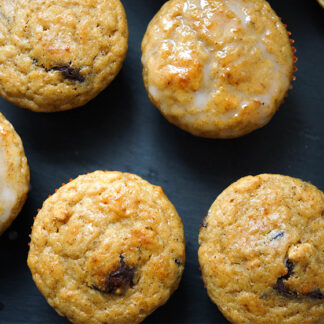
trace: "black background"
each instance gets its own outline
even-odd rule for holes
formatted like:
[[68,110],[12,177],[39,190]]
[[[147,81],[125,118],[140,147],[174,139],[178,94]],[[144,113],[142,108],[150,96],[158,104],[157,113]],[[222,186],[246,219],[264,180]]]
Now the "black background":
[[130,34],[128,55],[121,72],[112,84],[95,99],[84,107],[67,112],[52,114],[39,114],[15,107],[0,98],[0,110],[12,123],[22,138],[31,170],[31,189],[28,200],[21,213],[11,227],[0,237],[0,323],[67,323],[66,319],[60,317],[48,305],[35,286],[26,263],[30,229],[33,219],[45,198],[64,182],[81,174],[99,169],[129,171],[137,174],[154,184],[161,185],[183,219],[187,244],[187,262],[180,288],[165,305],[148,317],[145,323],[227,323],[215,306],[208,298],[201,279],[197,257],[199,224],[211,204],[222,190],[242,176],[267,172],[289,175],[309,181],[324,190],[324,89],[323,85],[324,69],[324,10],[313,0],[270,0],[271,4],[287,26],[296,42],[298,61],[297,80],[284,105],[267,126],[247,136],[233,140],[208,140],[194,137],[169,124],[149,102],[141,77],[140,44],[148,23],[165,1],[157,0],[123,0],[129,21]]

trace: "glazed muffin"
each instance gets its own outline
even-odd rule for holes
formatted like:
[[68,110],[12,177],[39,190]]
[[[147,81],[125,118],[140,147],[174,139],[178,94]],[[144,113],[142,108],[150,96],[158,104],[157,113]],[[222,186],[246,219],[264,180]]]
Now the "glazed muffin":
[[124,8],[119,0],[90,0],[86,1],[76,0],[64,0],[60,1],[48,0],[15,1],[3,0],[0,6],[0,94],[6,99],[18,106],[40,112],[52,112],[71,109],[85,104],[105,88],[115,78],[121,67],[127,51],[128,29]]
[[29,169],[22,142],[20,138],[9,121],[0,113],[0,182],[0,235],[5,231],[20,212],[26,200],[29,188],[30,176]]
[[174,207],[165,195],[160,187],[154,186],[135,175],[126,173],[98,171],[90,174],[81,176],[60,188],[55,194],[45,201],[35,220],[32,232],[28,263],[36,285],[52,307],[61,315],[65,316],[74,323],[139,323],[158,307],[165,303],[178,286],[183,272],[185,260],[185,243],[182,223]]
[[265,323],[269,324],[316,323],[324,323],[324,193],[314,186],[298,179],[280,175],[263,174],[258,176],[249,176],[241,179],[227,188],[214,202],[202,224],[199,237],[199,260],[205,285],[209,296],[231,323]]
[[142,43],[143,78],[146,89],[152,102],[170,122],[186,131],[198,136],[213,138],[228,138],[239,137],[263,126],[268,123],[282,102],[289,88],[293,75],[294,57],[287,31],[277,15],[265,0],[169,0],[150,22]]

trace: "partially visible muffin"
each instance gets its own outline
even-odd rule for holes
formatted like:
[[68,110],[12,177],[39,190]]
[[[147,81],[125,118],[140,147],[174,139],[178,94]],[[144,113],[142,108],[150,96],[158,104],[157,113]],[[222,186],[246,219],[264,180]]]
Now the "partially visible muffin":
[[164,304],[179,285],[185,262],[185,246],[182,222],[174,207],[164,194],[161,188],[150,184],[136,175],[126,173],[98,171],[90,174],[81,176],[59,189],[55,194],[45,201],[35,220],[32,232],[28,263],[36,285],[52,307],[61,315],[65,316],[74,323],[107,323],[114,324],[139,323],[158,307]]
[[29,169],[22,142],[20,138],[9,121],[0,112],[0,235],[5,231],[20,212],[26,200],[29,188],[30,176]]
[[166,2],[150,23],[142,43],[142,59],[144,84],[152,102],[170,122],[191,133],[198,136],[214,138],[230,138],[242,136],[267,124],[277,110],[289,88],[293,75],[294,58],[287,31],[277,15],[265,0],[171,0]]
[[263,174],[255,177],[250,176],[242,178],[227,188],[214,202],[202,224],[199,236],[199,260],[204,281],[208,294],[228,320],[234,323],[274,324],[309,323],[324,323],[324,193],[312,185],[297,179],[280,175]]
[[61,1],[47,0],[34,0],[30,1],[16,0],[3,0],[0,6],[0,94],[6,99],[19,106],[40,112],[51,112],[71,109],[85,104],[106,87],[115,77],[119,71],[126,55],[128,38],[128,28],[124,8],[119,0],[65,0]]

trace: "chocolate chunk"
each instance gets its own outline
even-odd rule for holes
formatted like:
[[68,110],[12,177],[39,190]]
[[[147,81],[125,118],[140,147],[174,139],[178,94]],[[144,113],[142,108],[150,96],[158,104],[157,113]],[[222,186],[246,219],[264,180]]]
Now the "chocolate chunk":
[[285,260],[285,265],[288,271],[287,274],[277,279],[277,281],[274,287],[275,291],[276,290],[282,295],[286,297],[297,297],[298,295],[296,292],[292,291],[288,288],[285,285],[284,280],[288,280],[289,278],[293,273],[293,271],[295,267],[293,263],[287,257]]
[[283,237],[285,232],[283,230],[281,231],[277,231],[274,233],[272,233],[271,241],[272,240],[276,240],[282,237]]
[[174,260],[177,265],[177,266],[181,266],[182,264],[182,260],[178,258],[177,258]]
[[318,288],[314,290],[309,293],[308,293],[304,295],[310,298],[317,299],[324,299],[324,296],[322,292],[319,288]]
[[78,68],[73,68],[70,66],[56,66],[58,67],[54,67],[50,70],[58,71],[61,72],[62,76],[67,79],[69,80],[83,82],[85,81],[85,77],[80,74],[80,69]]
[[110,293],[119,294],[123,294],[128,287],[133,287],[133,277],[134,279],[135,268],[131,268],[124,262],[124,258],[121,254],[120,257],[120,267],[115,271],[107,276],[106,281],[106,292]]
[[286,287],[283,281],[284,280],[283,277],[279,277],[274,287],[274,289],[278,291],[278,293],[286,297],[293,297],[295,298],[299,295],[297,293],[293,291]]
[[97,291],[102,292],[103,292],[100,288],[95,285],[91,285],[93,286],[89,287]]
[[282,278],[287,280],[293,273],[293,271],[295,267],[295,266],[292,261],[290,261],[287,257],[285,260],[285,266],[287,267],[288,271],[288,273],[284,276]]
[[318,288],[306,294],[299,294],[298,292],[290,290],[290,289],[285,286],[284,280],[288,280],[293,274],[294,269],[295,267],[294,263],[287,258],[285,260],[285,267],[286,265],[288,271],[287,274],[277,279],[277,281],[274,287],[274,289],[278,291],[278,293],[286,297],[298,298],[299,297],[306,297],[314,299],[324,299],[324,296],[321,290],[319,289]]
[[207,219],[206,221],[208,214],[208,212],[203,219],[200,224],[200,228],[206,228],[208,224],[207,223]]
[[47,72],[52,70],[55,71],[59,71],[62,75],[65,78],[69,80],[83,82],[85,81],[85,78],[82,74],[81,76],[80,69],[78,68],[72,68],[71,65],[71,61],[69,66],[56,66],[52,68],[46,68],[42,65],[38,63],[38,60],[34,58],[32,63],[46,70]]

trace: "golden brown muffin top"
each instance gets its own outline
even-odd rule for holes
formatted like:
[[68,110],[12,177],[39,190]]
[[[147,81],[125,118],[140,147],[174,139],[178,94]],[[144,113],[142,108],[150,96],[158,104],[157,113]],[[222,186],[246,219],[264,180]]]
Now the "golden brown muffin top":
[[258,176],[242,178],[227,188],[215,201],[202,225],[199,237],[199,259],[208,294],[228,319],[234,323],[323,323],[324,317],[324,193],[312,185],[295,178],[279,175],[263,174]]
[[74,323],[139,323],[155,309],[166,302],[171,294],[178,286],[184,266],[185,259],[183,226],[176,210],[164,194],[161,188],[150,184],[139,177],[128,173],[98,171],[90,174],[81,176],[59,189],[55,194],[45,201],[35,220],[32,233],[28,264],[38,287],[51,306]]
[[3,97],[17,105],[37,111],[54,111],[70,109],[84,104],[95,96],[109,84],[118,72],[125,57],[127,48],[128,30],[125,12],[123,7],[119,0],[32,0],[28,1],[18,0],[3,0],[0,6],[0,93]]

